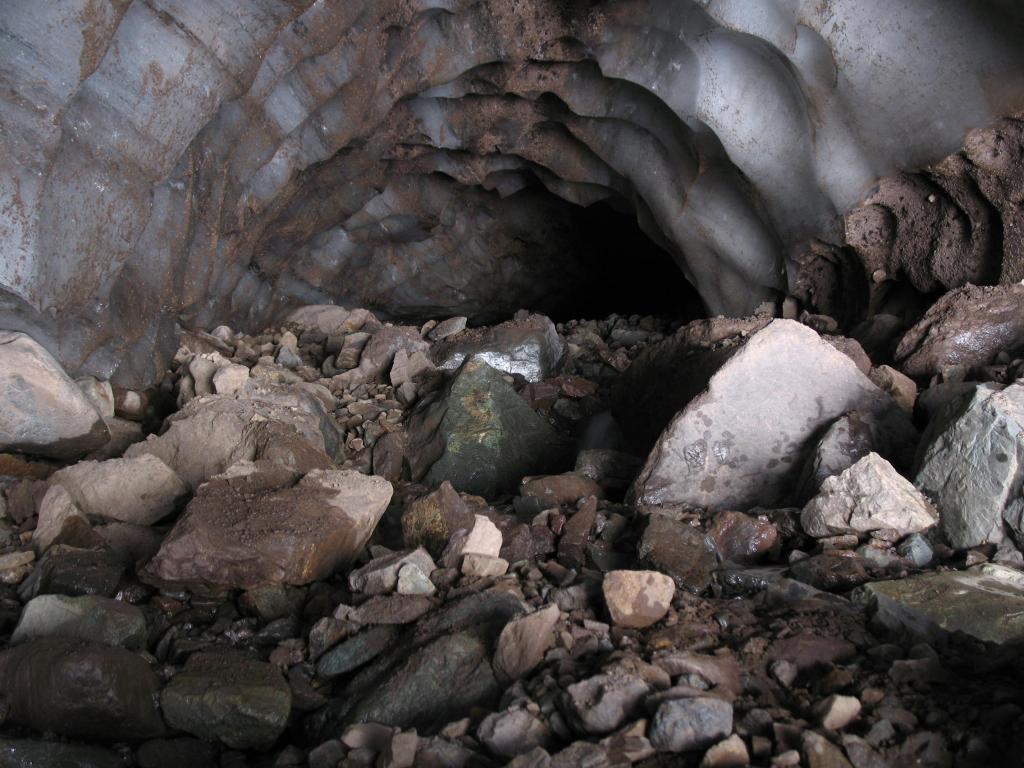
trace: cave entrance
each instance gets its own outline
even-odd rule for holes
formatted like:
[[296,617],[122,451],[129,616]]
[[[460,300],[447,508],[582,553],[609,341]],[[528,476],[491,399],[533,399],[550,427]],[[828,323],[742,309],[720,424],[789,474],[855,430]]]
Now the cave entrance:
[[683,322],[705,316],[704,305],[694,286],[687,280],[671,256],[642,231],[633,212],[624,212],[606,202],[598,202],[588,207],[572,206],[571,211],[574,242],[579,260],[587,266],[584,282],[568,301],[562,301],[553,307],[536,307],[558,322],[574,319],[601,319],[611,314],[628,315],[652,315]]

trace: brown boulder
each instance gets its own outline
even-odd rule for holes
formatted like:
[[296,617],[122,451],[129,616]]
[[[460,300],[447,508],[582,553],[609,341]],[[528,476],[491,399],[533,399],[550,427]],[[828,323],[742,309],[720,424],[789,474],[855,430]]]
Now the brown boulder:
[[143,573],[158,583],[184,584],[201,591],[235,588],[249,589],[264,584],[305,584],[324,578],[351,561],[364,546],[390,501],[393,488],[385,480],[351,471],[314,470],[296,484],[278,468],[264,469],[251,464],[238,466],[202,486]]

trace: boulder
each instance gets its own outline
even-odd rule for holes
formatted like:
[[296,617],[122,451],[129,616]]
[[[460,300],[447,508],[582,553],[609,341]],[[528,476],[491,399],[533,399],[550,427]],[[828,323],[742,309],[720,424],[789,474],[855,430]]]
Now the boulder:
[[210,741],[219,742],[233,749],[265,750],[272,746],[286,726],[291,710],[291,690],[278,670],[273,665],[232,654],[211,652],[192,654],[182,671],[173,677],[161,693],[161,706],[168,724],[174,728]]
[[61,595],[40,595],[28,602],[11,637],[12,644],[44,637],[60,637],[87,640],[113,646],[121,646],[133,649],[141,649],[145,644],[147,628],[145,617],[141,609],[127,603],[103,597],[89,595],[73,597]]
[[8,721],[42,731],[99,741],[136,740],[160,735],[165,730],[156,702],[159,685],[156,675],[142,657],[123,649],[86,641],[49,637],[16,646],[0,653],[0,688],[9,711]]
[[474,329],[458,334],[458,338],[453,338],[435,345],[431,354],[438,368],[445,370],[456,370],[469,358],[477,357],[499,371],[523,376],[528,382],[537,382],[554,375],[565,353],[565,346],[551,320],[545,316],[535,314],[486,328]]
[[124,455],[129,459],[152,454],[172,468],[192,490],[239,460],[258,460],[280,440],[280,433],[271,441],[257,439],[259,432],[266,429],[265,422],[276,422],[291,428],[296,434],[293,440],[306,443],[305,450],[333,457],[341,448],[342,438],[332,416],[326,409],[324,401],[314,392],[296,386],[256,385],[250,381],[243,396],[214,395],[194,399],[167,420],[167,428],[163,433],[131,446]]
[[99,448],[109,440],[109,432],[100,414],[79,387],[44,348],[24,333],[0,330],[0,410],[0,451],[14,451],[61,459],[73,459]]
[[409,458],[413,480],[436,486],[448,479],[456,489],[490,498],[514,491],[523,476],[556,469],[567,460],[567,445],[544,418],[534,412],[505,380],[502,374],[479,358],[471,358],[458,371],[450,383],[432,397],[424,399],[411,415],[407,424],[410,445]]
[[789,496],[810,441],[830,422],[853,409],[879,415],[893,432],[914,433],[906,414],[865,376],[851,360],[806,327],[790,320],[776,320],[751,338],[710,376],[706,389],[676,415],[657,442],[634,485],[632,494],[638,502],[648,504],[680,503],[694,506],[743,511],[756,505],[769,506],[781,503]]
[[643,629],[661,620],[667,613],[675,592],[675,585],[671,577],[661,573],[650,571],[633,571],[621,570],[607,573],[604,578],[602,587],[606,603],[613,623],[626,628]]
[[922,319],[903,336],[895,352],[896,364],[909,376],[923,378],[932,376],[949,366],[962,365],[970,369],[990,364],[1001,351],[1011,355],[1024,350],[1024,284],[1012,283],[993,286],[966,285],[948,292],[929,308]]
[[60,470],[52,476],[51,481],[64,487],[80,510],[90,516],[140,525],[152,525],[174,511],[176,503],[189,492],[189,488],[172,468],[154,455],[142,455],[136,458],[111,459],[106,461],[83,461]]
[[931,642],[942,639],[947,633],[962,632],[984,641],[1000,644],[1024,642],[1024,577],[1019,570],[996,564],[985,564],[963,571],[936,571],[898,580],[878,581],[864,585],[856,593],[859,599],[871,605],[876,620],[893,632],[904,633]]
[[314,470],[293,486],[293,477],[281,468],[261,469],[251,465],[239,467],[203,485],[164,541],[158,553],[146,567],[143,574],[159,583],[184,584],[203,591],[236,588],[248,589],[264,584],[305,584],[325,578],[355,558],[375,528],[391,498],[393,488],[386,480],[346,470]]
[[1000,542],[1004,536],[1003,520],[1008,516],[1017,536],[1024,542],[1024,526],[1015,513],[1024,478],[1024,384],[1016,383],[1000,391],[987,387],[978,387],[934,435],[923,453],[915,483],[934,500],[941,516],[942,531],[951,545],[957,548],[966,548],[989,542]]
[[938,517],[931,505],[913,485],[897,473],[890,463],[875,453],[870,453],[840,474],[826,478],[819,493],[804,508],[801,514],[801,525],[807,534],[820,538],[850,533],[864,534],[883,529],[894,530],[901,536],[926,530],[938,523]]

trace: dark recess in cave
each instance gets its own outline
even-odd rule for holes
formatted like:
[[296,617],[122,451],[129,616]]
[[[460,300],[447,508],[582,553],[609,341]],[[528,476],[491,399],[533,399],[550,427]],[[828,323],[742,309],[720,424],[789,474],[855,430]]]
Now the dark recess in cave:
[[557,322],[578,318],[603,318],[614,313],[622,315],[655,315],[679,321],[691,320],[705,315],[704,306],[696,290],[686,279],[671,257],[641,230],[634,214],[621,212],[605,202],[599,202],[587,207],[574,208],[574,226],[577,233],[578,252],[582,261],[590,266],[588,283],[581,285],[574,301],[543,309]]

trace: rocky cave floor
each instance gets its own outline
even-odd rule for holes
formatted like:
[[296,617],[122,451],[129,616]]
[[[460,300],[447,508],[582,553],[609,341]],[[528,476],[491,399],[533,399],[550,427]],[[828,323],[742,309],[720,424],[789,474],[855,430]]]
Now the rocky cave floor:
[[559,323],[524,312],[498,326],[466,330],[464,317],[418,327],[383,324],[370,311],[306,306],[265,334],[183,331],[174,369],[159,389],[133,393],[90,378],[73,382],[42,349],[21,334],[6,334],[0,362],[21,384],[6,393],[5,420],[20,423],[23,440],[3,454],[0,529],[0,765],[7,766],[521,766],[1018,766],[1024,753],[1024,696],[1015,642],[1024,636],[1024,560],[1014,544],[1022,530],[1024,386],[1013,383],[1024,368],[1008,351],[1024,341],[1024,287],[1017,284],[949,292],[909,330],[879,315],[841,337],[832,318],[800,312],[791,298],[748,318],[715,318],[683,324],[637,316]]

